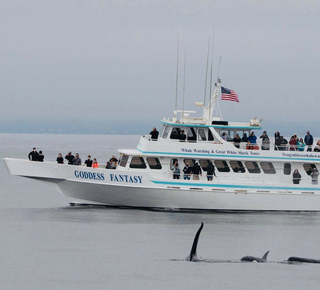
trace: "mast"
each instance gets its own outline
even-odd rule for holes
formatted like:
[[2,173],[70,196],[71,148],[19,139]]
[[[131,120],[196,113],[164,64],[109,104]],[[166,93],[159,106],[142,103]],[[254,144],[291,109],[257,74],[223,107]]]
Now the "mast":
[[178,73],[179,57],[179,35],[178,33],[178,37],[177,52],[177,60],[176,75],[176,88],[175,103],[175,111],[177,110],[177,106],[178,94]]

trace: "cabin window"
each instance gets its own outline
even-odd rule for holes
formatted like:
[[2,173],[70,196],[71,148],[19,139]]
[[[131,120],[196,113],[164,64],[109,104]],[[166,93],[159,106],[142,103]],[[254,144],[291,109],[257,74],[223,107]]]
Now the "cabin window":
[[133,168],[146,169],[146,167],[147,167],[143,158],[144,157],[132,157],[131,163],[130,164],[130,168]]
[[260,173],[261,171],[257,163],[257,162],[250,161],[246,161],[245,164],[247,168],[247,170],[251,173]]
[[174,127],[171,132],[170,139],[180,139],[180,135],[181,129],[176,127]]
[[160,162],[158,158],[154,157],[147,157],[147,162],[151,170],[152,169],[158,169],[158,170],[162,169],[161,163]]
[[165,139],[167,138],[170,128],[170,126],[165,126],[164,130],[163,131],[162,138]]
[[204,129],[198,129],[198,140],[201,141],[205,141],[207,140],[206,136],[205,131]]
[[125,167],[127,163],[129,156],[127,155],[122,155],[119,163],[120,166]]
[[285,163],[284,166],[284,174],[286,175],[290,175],[291,173],[291,164],[289,163]]
[[[179,160],[175,158],[174,158],[170,160],[170,169],[171,169],[175,162]],[[179,166],[179,163],[178,164]]]
[[214,141],[214,137],[209,127],[208,132],[208,141]]
[[304,164],[303,166],[307,174],[310,175],[312,173],[313,169],[317,169],[315,165],[316,164]]
[[195,159],[184,159],[184,163],[186,164],[189,163],[190,167],[193,167],[196,161]]
[[230,165],[233,170],[233,172],[238,173],[244,173],[245,171],[245,169],[241,161],[230,161]]
[[187,136],[187,140],[190,141],[194,141],[195,143],[196,139],[196,132],[194,128],[193,127],[189,127],[188,129]]
[[276,174],[276,171],[272,163],[270,162],[261,162],[260,165],[265,174]]
[[219,172],[230,172],[230,169],[226,161],[222,160],[216,160],[214,161],[216,168],[217,168]]
[[207,167],[210,161],[211,160],[205,159],[200,159],[199,161],[200,165],[204,171],[207,171]]

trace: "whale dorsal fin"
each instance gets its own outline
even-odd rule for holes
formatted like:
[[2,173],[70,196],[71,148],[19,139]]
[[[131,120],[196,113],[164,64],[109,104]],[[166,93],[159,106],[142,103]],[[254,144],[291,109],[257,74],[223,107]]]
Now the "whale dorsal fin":
[[194,256],[195,258],[197,255],[197,247],[200,234],[204,225],[203,222],[202,222],[200,227],[197,232],[194,239],[190,254],[189,259],[189,261],[192,261]]
[[266,261],[267,261],[267,257],[269,253],[269,251],[268,251],[263,255],[262,259]]

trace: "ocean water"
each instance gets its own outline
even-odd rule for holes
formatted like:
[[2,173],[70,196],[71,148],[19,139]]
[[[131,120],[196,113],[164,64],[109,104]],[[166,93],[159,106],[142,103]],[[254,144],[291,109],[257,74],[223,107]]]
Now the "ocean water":
[[[1,289],[318,289],[320,280],[320,264],[288,264],[284,261],[291,256],[299,256],[320,259],[320,213],[193,213],[104,208],[96,207],[71,207],[55,185],[20,177],[9,176],[1,159],[0,168],[0,226],[1,230],[0,249],[0,281]],[[34,146],[43,151],[46,160],[55,160],[58,151],[64,155],[70,150],[74,153],[78,152],[84,161],[88,153],[102,164],[113,155],[117,155],[117,148],[135,148],[140,136],[82,135],[56,135],[0,134],[0,152],[3,157],[25,158]],[[186,262],[195,234],[201,222],[205,222],[198,246],[198,253],[206,262]],[[246,254],[261,257],[269,249],[268,263],[243,263],[239,260]]]

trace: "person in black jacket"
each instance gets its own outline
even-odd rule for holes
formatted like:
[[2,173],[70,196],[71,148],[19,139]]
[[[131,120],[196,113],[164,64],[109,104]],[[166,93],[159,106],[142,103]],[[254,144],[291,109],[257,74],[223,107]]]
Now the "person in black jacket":
[[199,175],[202,176],[202,172],[201,168],[197,162],[196,161],[192,169],[193,179],[194,180],[199,180]]
[[44,158],[44,155],[43,155],[41,150],[40,149],[38,156],[37,161],[42,162],[43,162]]
[[186,163],[186,165],[183,169],[184,175],[184,180],[190,180],[190,176],[192,172],[192,168],[191,168],[189,163]]
[[213,176],[217,177],[216,176],[215,171],[215,167],[210,160],[209,163],[207,167],[207,179],[208,181],[212,181],[213,180]]
[[156,141],[158,138],[159,133],[156,129],[156,128],[155,126],[151,132],[150,131],[151,139],[152,141]]
[[299,184],[301,179],[301,176],[298,170],[299,169],[295,169],[295,171],[293,173],[293,184]]
[[29,160],[34,161],[38,161],[38,155],[39,155],[37,151],[36,152],[36,148],[33,148],[33,152],[32,150],[28,155]]
[[68,160],[68,164],[71,165],[73,164],[74,155],[73,157],[72,152],[70,152],[65,156],[65,160],[66,158]]

